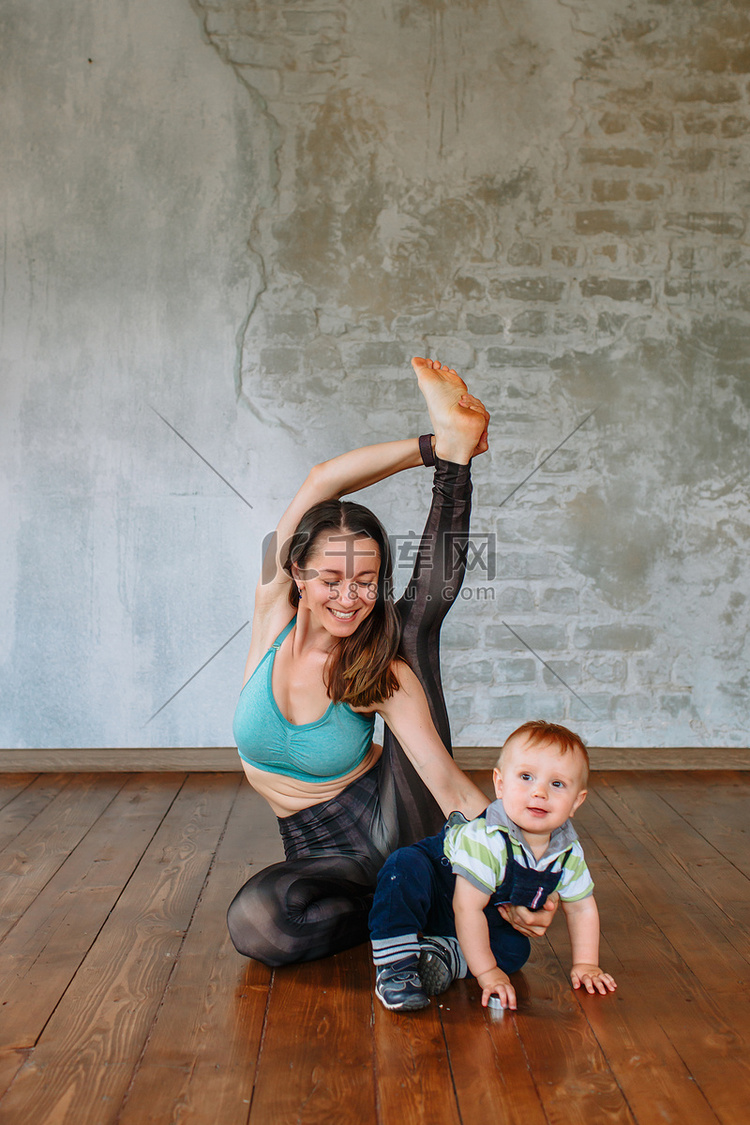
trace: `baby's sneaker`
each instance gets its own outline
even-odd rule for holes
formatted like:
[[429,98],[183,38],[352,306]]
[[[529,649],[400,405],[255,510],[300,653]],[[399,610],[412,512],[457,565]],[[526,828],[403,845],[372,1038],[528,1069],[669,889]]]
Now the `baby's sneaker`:
[[418,973],[424,993],[428,996],[438,995],[444,992],[457,979],[466,975],[466,965],[456,939],[425,936],[420,941],[420,954],[418,964]]
[[386,1009],[396,1011],[415,1011],[429,1006],[430,1001],[420,981],[416,957],[409,956],[378,969],[376,975],[375,994]]

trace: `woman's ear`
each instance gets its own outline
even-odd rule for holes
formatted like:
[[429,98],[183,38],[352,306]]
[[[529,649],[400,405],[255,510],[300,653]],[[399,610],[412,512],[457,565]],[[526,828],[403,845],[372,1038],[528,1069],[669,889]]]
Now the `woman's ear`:
[[292,562],[290,568],[292,580],[296,587],[298,596],[301,597],[304,589],[303,581],[299,566],[296,562]]

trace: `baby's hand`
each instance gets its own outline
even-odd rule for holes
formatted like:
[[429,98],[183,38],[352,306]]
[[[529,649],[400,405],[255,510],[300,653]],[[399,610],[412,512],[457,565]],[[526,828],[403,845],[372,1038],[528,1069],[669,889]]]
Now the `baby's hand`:
[[486,1007],[490,998],[493,994],[499,996],[503,1008],[516,1009],[516,995],[508,976],[500,968],[496,967],[477,976],[477,981],[482,990],[482,1005]]
[[583,985],[587,992],[592,994],[596,991],[603,995],[616,989],[617,985],[612,976],[602,971],[598,966],[589,964],[577,964],[572,967],[571,974],[571,979],[574,989],[578,989]]

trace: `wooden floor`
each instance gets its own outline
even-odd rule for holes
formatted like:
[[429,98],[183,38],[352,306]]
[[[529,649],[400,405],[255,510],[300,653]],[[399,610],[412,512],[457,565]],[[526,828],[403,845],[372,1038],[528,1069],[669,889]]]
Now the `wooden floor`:
[[576,820],[597,885],[603,932],[602,964],[619,980],[615,997],[579,996],[568,987],[565,924],[557,918],[550,941],[538,941],[526,970],[515,979],[520,995],[518,1014],[493,1015],[481,1009],[475,984],[461,981],[424,1012],[396,1017],[374,1001],[366,946],[325,961],[275,972],[241,958],[227,941],[225,905],[248,874],[281,856],[272,818],[238,774],[28,774],[0,775],[0,946],[3,980],[0,1004],[0,1120],[4,1125],[194,1123],[198,1125],[337,1123],[412,1125],[657,1123],[746,1125],[750,1120],[750,848],[747,835],[750,777],[746,772],[600,772]]

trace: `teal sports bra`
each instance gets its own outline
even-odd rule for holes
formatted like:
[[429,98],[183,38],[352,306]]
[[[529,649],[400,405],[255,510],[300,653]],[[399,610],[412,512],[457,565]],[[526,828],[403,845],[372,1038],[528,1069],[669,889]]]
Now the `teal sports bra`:
[[289,722],[281,712],[273,696],[272,677],[275,654],[296,622],[296,616],[278,636],[243,687],[234,716],[233,731],[241,759],[258,769],[313,783],[335,780],[351,772],[364,760],[372,743],[375,716],[356,713],[348,704],[331,702],[323,716],[315,722],[296,725]]

